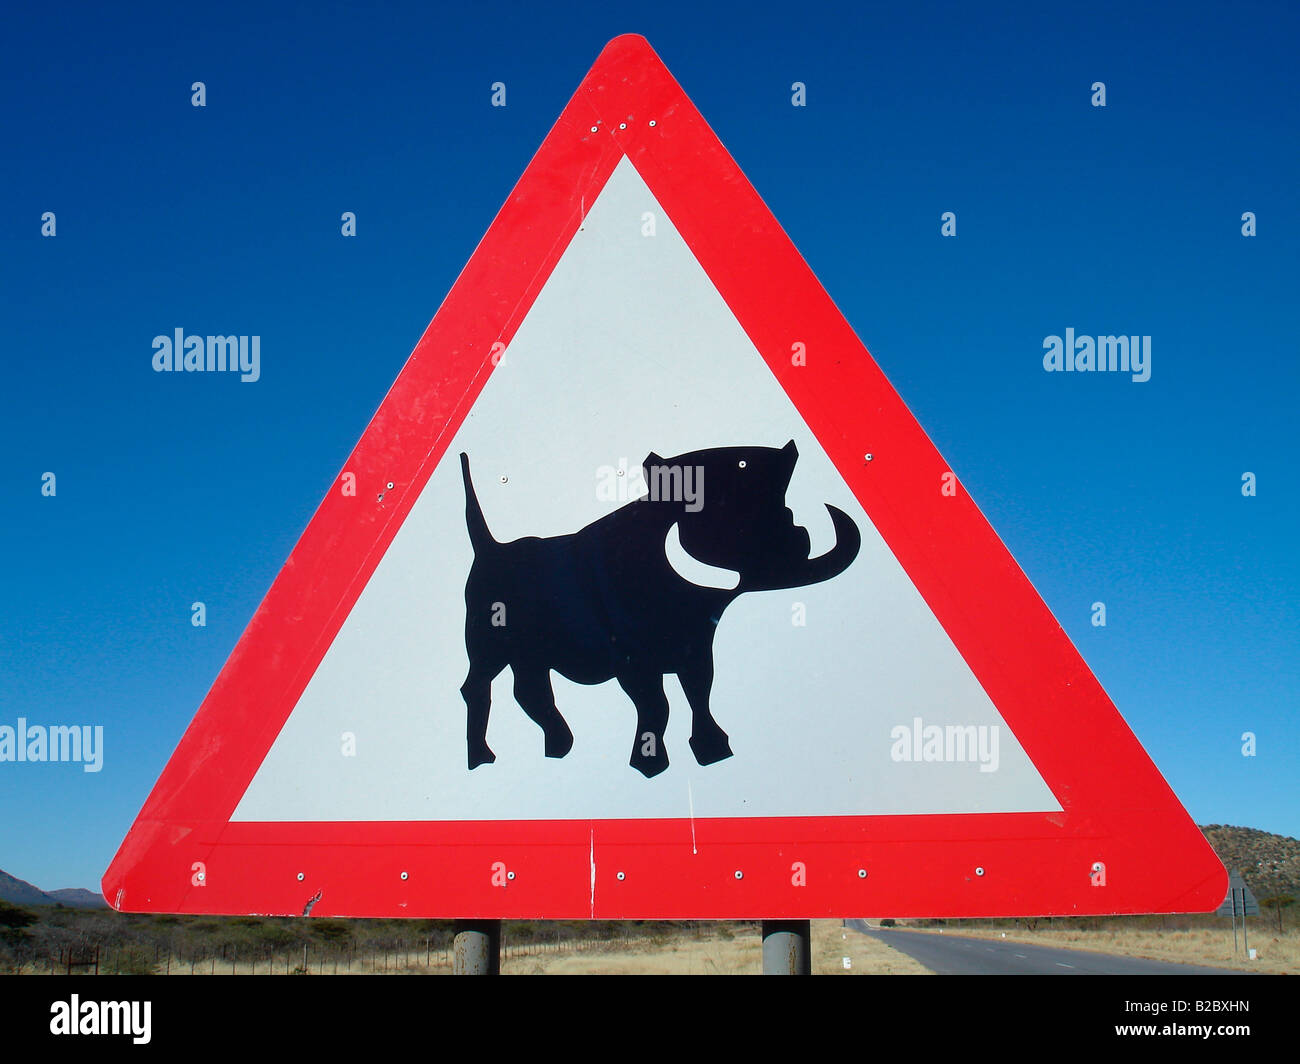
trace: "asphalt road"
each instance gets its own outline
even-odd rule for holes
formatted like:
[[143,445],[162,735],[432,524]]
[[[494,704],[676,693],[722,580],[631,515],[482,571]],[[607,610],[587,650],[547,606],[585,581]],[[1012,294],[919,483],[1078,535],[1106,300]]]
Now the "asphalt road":
[[846,920],[848,928],[867,934],[904,953],[937,974],[1075,975],[1096,974],[1127,975],[1169,975],[1248,974],[1237,971],[1172,963],[1146,959],[964,936],[958,934],[870,929],[863,920]]

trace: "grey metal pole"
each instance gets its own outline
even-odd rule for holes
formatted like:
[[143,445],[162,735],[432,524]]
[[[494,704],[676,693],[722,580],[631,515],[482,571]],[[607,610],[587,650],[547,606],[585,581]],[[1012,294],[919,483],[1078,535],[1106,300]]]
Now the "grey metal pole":
[[763,920],[762,925],[762,935],[763,975],[811,975],[810,920]]
[[1246,926],[1247,921],[1246,892],[1245,887],[1241,888],[1242,900],[1242,922],[1243,952],[1248,960],[1250,956],[1248,942],[1248,936]]
[[453,975],[500,975],[501,920],[457,920],[454,929],[453,962]]
[[1237,893],[1235,888],[1230,888],[1230,895],[1232,902],[1232,913],[1234,944],[1234,955],[1238,952],[1237,943],[1237,924],[1236,920],[1237,912]]

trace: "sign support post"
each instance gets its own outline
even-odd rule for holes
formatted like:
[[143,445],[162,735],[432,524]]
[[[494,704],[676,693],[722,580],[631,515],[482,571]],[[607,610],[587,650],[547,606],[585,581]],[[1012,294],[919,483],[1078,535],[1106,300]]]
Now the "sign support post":
[[455,922],[453,949],[453,975],[500,975],[501,920],[459,920]]
[[763,920],[762,925],[763,975],[811,975],[810,920]]
[[1238,870],[1232,870],[1229,879],[1229,890],[1222,903],[1216,911],[1216,915],[1227,915],[1231,917],[1233,925],[1234,947],[1234,955],[1237,951],[1237,918],[1240,913],[1243,939],[1243,950],[1249,951],[1245,920],[1250,915],[1259,915],[1259,906],[1257,900]]

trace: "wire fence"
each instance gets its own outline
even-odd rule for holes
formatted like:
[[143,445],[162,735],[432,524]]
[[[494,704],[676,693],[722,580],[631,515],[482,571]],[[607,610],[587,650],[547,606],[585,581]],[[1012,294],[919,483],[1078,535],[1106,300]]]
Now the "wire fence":
[[[35,948],[10,956],[2,967],[15,974],[283,975],[327,975],[450,974],[453,964],[453,935],[449,929],[417,939],[399,938],[380,943],[366,942],[323,943],[308,941],[265,943],[233,942],[223,943],[201,942],[188,943],[123,941],[106,943],[82,942],[45,949]],[[502,965],[523,959],[582,953],[634,950],[662,944],[669,934],[695,936],[704,933],[702,928],[647,929],[629,926],[606,934],[565,937],[555,929],[537,925],[539,932],[553,937],[525,939],[508,933],[502,938]]]

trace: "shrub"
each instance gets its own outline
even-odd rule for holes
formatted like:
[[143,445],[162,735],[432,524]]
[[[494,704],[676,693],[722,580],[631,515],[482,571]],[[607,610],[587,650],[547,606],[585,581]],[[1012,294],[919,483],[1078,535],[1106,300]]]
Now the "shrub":
[[6,901],[0,899],[0,928],[10,929],[14,930],[24,928],[37,921],[38,915]]

